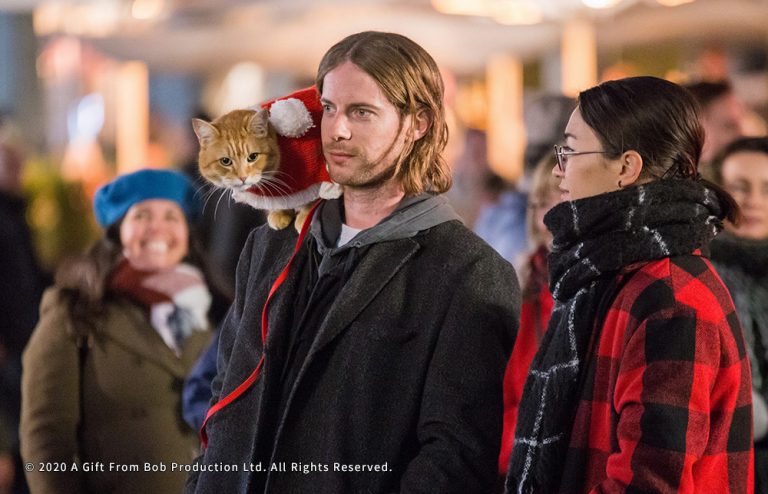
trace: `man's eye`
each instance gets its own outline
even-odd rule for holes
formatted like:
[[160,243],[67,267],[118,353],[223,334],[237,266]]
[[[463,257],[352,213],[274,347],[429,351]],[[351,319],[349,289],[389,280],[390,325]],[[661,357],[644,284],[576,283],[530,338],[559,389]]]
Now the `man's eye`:
[[253,152],[248,155],[247,160],[249,162],[253,162],[257,160],[259,156],[259,153]]
[[224,166],[231,166],[232,164],[232,160],[228,157],[222,157],[224,158],[220,158],[219,162]]
[[356,115],[359,117],[366,117],[370,115],[370,113],[368,110],[362,109],[357,109],[356,111]]

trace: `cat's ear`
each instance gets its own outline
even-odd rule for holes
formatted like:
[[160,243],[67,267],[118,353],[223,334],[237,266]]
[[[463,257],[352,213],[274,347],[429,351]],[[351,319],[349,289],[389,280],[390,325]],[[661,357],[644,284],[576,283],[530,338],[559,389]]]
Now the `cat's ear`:
[[210,123],[195,117],[192,121],[193,128],[201,146],[207,146],[211,141],[217,137],[219,133],[215,126]]
[[262,109],[254,112],[249,121],[248,126],[249,131],[259,138],[267,137],[269,128],[269,114],[267,110]]

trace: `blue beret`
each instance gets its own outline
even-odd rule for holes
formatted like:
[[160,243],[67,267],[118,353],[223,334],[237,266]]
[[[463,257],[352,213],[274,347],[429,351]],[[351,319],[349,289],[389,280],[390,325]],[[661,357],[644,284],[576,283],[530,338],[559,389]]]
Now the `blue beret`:
[[199,206],[192,183],[186,176],[179,172],[167,170],[145,169],[120,176],[98,189],[95,195],[93,204],[95,216],[99,224],[105,228],[111,225],[124,216],[131,206],[142,201],[150,199],[164,199],[173,201],[179,204],[189,221],[193,220],[199,212]]

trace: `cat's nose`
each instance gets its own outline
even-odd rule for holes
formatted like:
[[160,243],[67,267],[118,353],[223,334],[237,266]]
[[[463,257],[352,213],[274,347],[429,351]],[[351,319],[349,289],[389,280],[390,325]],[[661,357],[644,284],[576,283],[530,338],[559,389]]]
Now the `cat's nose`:
[[247,177],[239,177],[242,183],[245,184]]

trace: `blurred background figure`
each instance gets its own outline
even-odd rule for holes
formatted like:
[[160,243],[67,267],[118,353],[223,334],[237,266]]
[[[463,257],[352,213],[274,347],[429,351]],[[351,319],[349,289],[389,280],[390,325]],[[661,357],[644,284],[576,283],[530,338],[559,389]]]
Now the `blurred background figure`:
[[39,266],[33,248],[30,229],[26,218],[27,202],[22,193],[22,175],[24,160],[21,140],[13,124],[0,114],[0,315],[0,401],[0,493],[25,491],[23,471],[18,460],[18,431],[20,407],[21,365],[21,354],[37,321],[39,301],[48,279]]
[[768,138],[742,138],[731,143],[713,163],[714,178],[735,198],[741,208],[743,217],[738,226],[727,222],[726,231],[717,236],[711,244],[711,256],[713,264],[730,291],[740,320],[743,327],[752,369],[755,449],[755,493],[768,493],[768,411],[766,405],[768,401]]
[[212,341],[195,364],[184,382],[182,393],[182,412],[185,422],[196,431],[200,430],[207,414],[212,396],[211,384],[217,372],[217,360],[219,331],[217,331]]
[[[97,191],[94,201],[95,217],[106,232],[85,256],[58,269],[55,286],[44,295],[40,319],[23,357],[21,446],[25,462],[98,462],[124,464],[190,463],[198,446],[197,434],[181,418],[181,382],[210,339],[208,310],[217,291],[208,284],[205,266],[190,225],[200,210],[190,181],[181,173],[162,170],[142,170],[119,177]],[[81,493],[176,493],[181,491],[187,474],[180,472],[145,473],[141,472],[42,472],[37,469],[26,474],[32,492]]]
[[699,104],[701,110],[700,117],[705,133],[705,140],[701,159],[700,172],[706,177],[710,178],[710,164],[717,154],[721,152],[723,148],[744,134],[746,112],[743,102],[737,97],[731,84],[726,80],[715,82],[698,82],[685,86],[693,95]]
[[549,288],[549,274],[547,260],[550,251],[552,236],[544,223],[543,217],[551,208],[560,202],[559,180],[552,174],[552,168],[557,165],[551,147],[548,154],[540,160],[532,175],[526,217],[528,243],[529,247],[528,256],[520,272],[523,294],[520,326],[515,344],[504,376],[504,421],[501,452],[499,458],[499,471],[502,476],[506,475],[513,443],[518,408],[530,364],[539,346],[542,336],[546,330],[554,303]]
[[485,207],[480,213],[474,227],[474,231],[487,242],[520,272],[529,248],[526,233],[526,212],[532,171],[543,158],[552,152],[552,147],[563,139],[563,131],[576,104],[574,99],[561,95],[548,94],[540,96],[532,101],[526,108],[524,115],[524,121],[527,139],[525,154],[524,172],[518,183],[510,185],[498,195],[497,201]]

